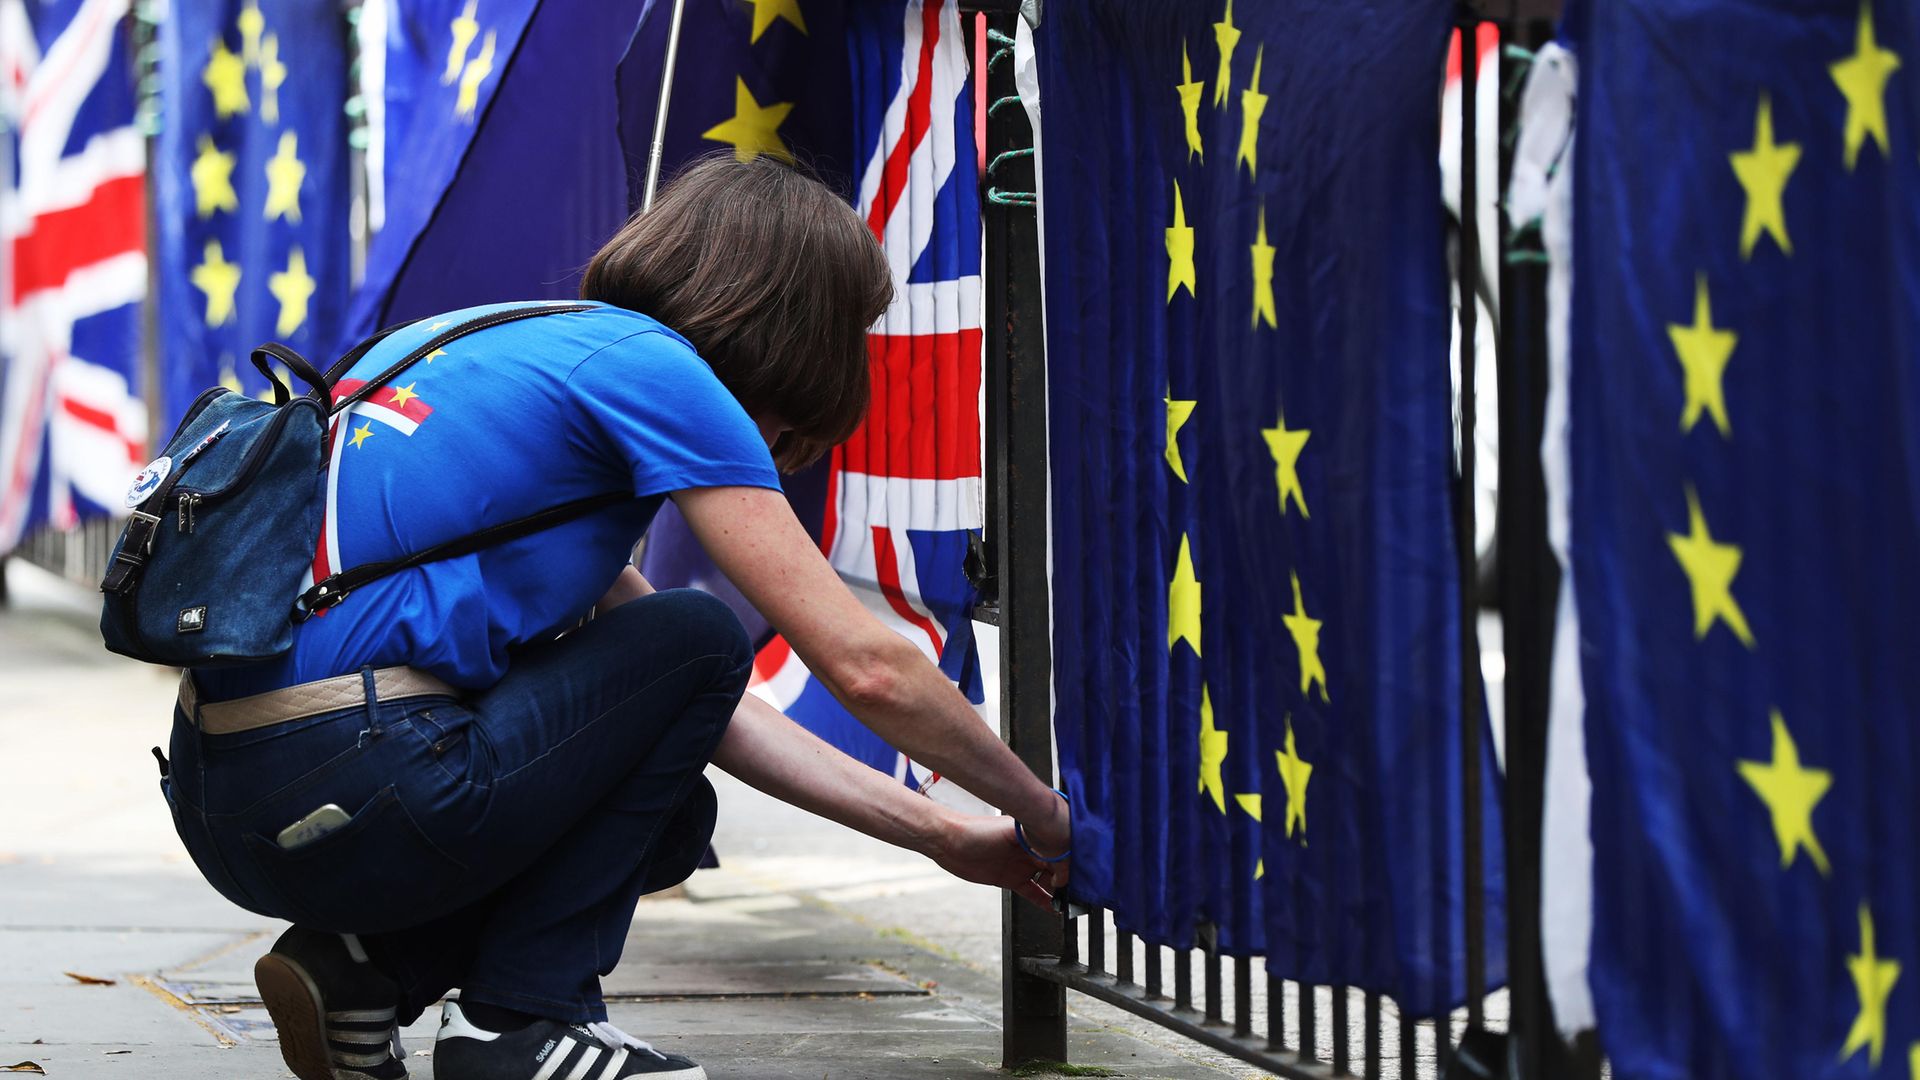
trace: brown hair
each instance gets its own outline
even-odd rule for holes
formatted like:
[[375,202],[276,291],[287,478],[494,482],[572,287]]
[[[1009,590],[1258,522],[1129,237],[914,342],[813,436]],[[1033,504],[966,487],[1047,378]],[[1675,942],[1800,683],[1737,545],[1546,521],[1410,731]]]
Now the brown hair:
[[852,434],[866,414],[870,393],[866,332],[890,304],[894,287],[885,255],[858,213],[823,183],[763,155],[743,164],[727,152],[696,161],[660,192],[650,211],[633,216],[593,257],[582,281],[581,296],[648,314],[688,339],[733,395],[757,419],[772,418],[791,428],[773,448],[783,469],[800,468]]

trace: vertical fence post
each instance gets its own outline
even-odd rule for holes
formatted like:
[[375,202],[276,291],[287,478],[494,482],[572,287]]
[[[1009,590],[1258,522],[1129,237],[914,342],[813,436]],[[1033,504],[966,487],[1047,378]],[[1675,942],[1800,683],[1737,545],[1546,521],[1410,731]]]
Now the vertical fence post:
[[[1037,216],[1034,207],[989,198],[984,207],[985,366],[990,518],[988,572],[998,589],[1002,735],[1013,750],[1042,780],[1053,783],[1050,699],[1049,598],[1045,559],[1047,547],[1047,428]],[[1063,1061],[1066,1056],[1065,987],[1021,971],[1021,959],[1063,954],[1062,922],[1006,892],[1003,896],[1003,1057],[1008,1068],[1035,1061]],[[1032,146],[1032,129],[1021,107],[989,109],[986,136],[988,189],[1035,191],[1031,157],[1002,158],[1006,153]],[[995,42],[984,74],[990,102],[1014,98],[1014,60]],[[1008,10],[987,13],[988,31],[1010,41],[1018,16]]]
[[[1477,177],[1477,49],[1479,16],[1463,5],[1458,22],[1461,47],[1461,112],[1458,270],[1460,462],[1455,515],[1460,558],[1461,736],[1465,983],[1469,1029],[1481,1027],[1486,988],[1481,750],[1482,709],[1475,514],[1477,318],[1478,286],[1481,277]],[[1436,1053],[1443,1063],[1450,1055],[1450,1027],[1442,1016],[1436,1023]]]
[[[1499,421],[1502,443],[1497,514],[1498,586],[1505,655],[1505,830],[1512,1077],[1516,1080],[1598,1080],[1599,1061],[1590,1039],[1570,1048],[1559,1037],[1542,967],[1541,912],[1543,817],[1552,649],[1560,572],[1548,542],[1545,483],[1539,453],[1544,424],[1547,383],[1547,267],[1541,262],[1502,262],[1500,296]],[[1531,52],[1551,40],[1559,4],[1553,0],[1509,0],[1508,41]],[[1517,122],[1503,97],[1501,131],[1509,131]],[[1511,148],[1502,148],[1502,185],[1511,174]]]

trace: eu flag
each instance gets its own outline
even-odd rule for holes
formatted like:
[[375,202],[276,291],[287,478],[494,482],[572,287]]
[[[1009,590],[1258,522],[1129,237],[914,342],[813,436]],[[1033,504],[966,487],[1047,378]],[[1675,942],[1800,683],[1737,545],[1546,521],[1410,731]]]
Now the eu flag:
[[1620,1078],[1903,1077],[1920,1066],[1920,733],[1920,681],[1912,607],[1920,589],[1920,378],[1920,33],[1911,4],[1830,0],[1765,5],[1725,0],[1604,0],[1573,5],[1567,21],[1580,60],[1570,361],[1571,561],[1580,612],[1594,855],[1592,987],[1602,1041]]
[[248,361],[253,347],[274,339],[324,364],[338,335],[349,283],[347,100],[346,22],[338,5],[320,0],[213,0],[177,5],[161,25],[163,126],[156,149],[159,288],[165,431],[205,387],[217,382],[255,393],[266,385]]
[[471,305],[514,300],[575,297],[585,263],[626,217],[626,172],[615,133],[614,72],[642,5],[640,0],[540,3],[533,0],[419,0],[390,7],[380,34],[384,84],[374,145],[369,152],[370,215],[375,231],[368,253],[366,277],[356,294],[345,344],[390,323]]
[[[1201,922],[1216,925],[1225,952],[1264,954],[1274,975],[1388,991],[1411,1013],[1430,1016],[1463,996],[1457,560],[1449,504],[1453,447],[1448,366],[1449,310],[1440,190],[1437,110],[1452,7],[1443,1],[1117,2],[1051,6],[1039,31],[1044,115],[1043,180],[1051,447],[1056,728],[1063,775],[1076,812],[1075,895],[1114,910],[1117,925],[1159,943],[1190,945]],[[1502,941],[1497,893],[1490,897],[1489,941]]]

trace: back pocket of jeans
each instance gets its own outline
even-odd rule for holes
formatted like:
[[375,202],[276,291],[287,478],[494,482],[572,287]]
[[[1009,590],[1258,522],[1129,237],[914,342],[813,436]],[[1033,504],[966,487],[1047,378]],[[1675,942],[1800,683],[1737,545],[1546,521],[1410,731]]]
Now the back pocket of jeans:
[[284,917],[300,925],[328,932],[370,934],[400,930],[445,913],[466,867],[446,854],[423,833],[392,787],[383,788],[338,829],[289,850],[258,833],[247,833],[244,839],[266,885],[276,893]]

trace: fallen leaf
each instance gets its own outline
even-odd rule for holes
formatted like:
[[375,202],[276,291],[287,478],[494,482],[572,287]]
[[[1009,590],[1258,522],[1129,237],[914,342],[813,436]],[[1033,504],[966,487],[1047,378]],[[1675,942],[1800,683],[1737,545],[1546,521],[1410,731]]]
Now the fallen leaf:
[[116,985],[116,980],[98,977],[72,972],[63,972],[66,976],[84,985],[92,985],[109,986]]
[[110,1051],[104,1052],[106,1056],[120,1055],[125,1054],[132,1054],[131,1050],[124,1049],[120,1050]]
[[15,1073],[27,1073],[39,1075],[45,1075],[45,1070],[38,1063],[27,1061],[0,1068],[0,1072]]

